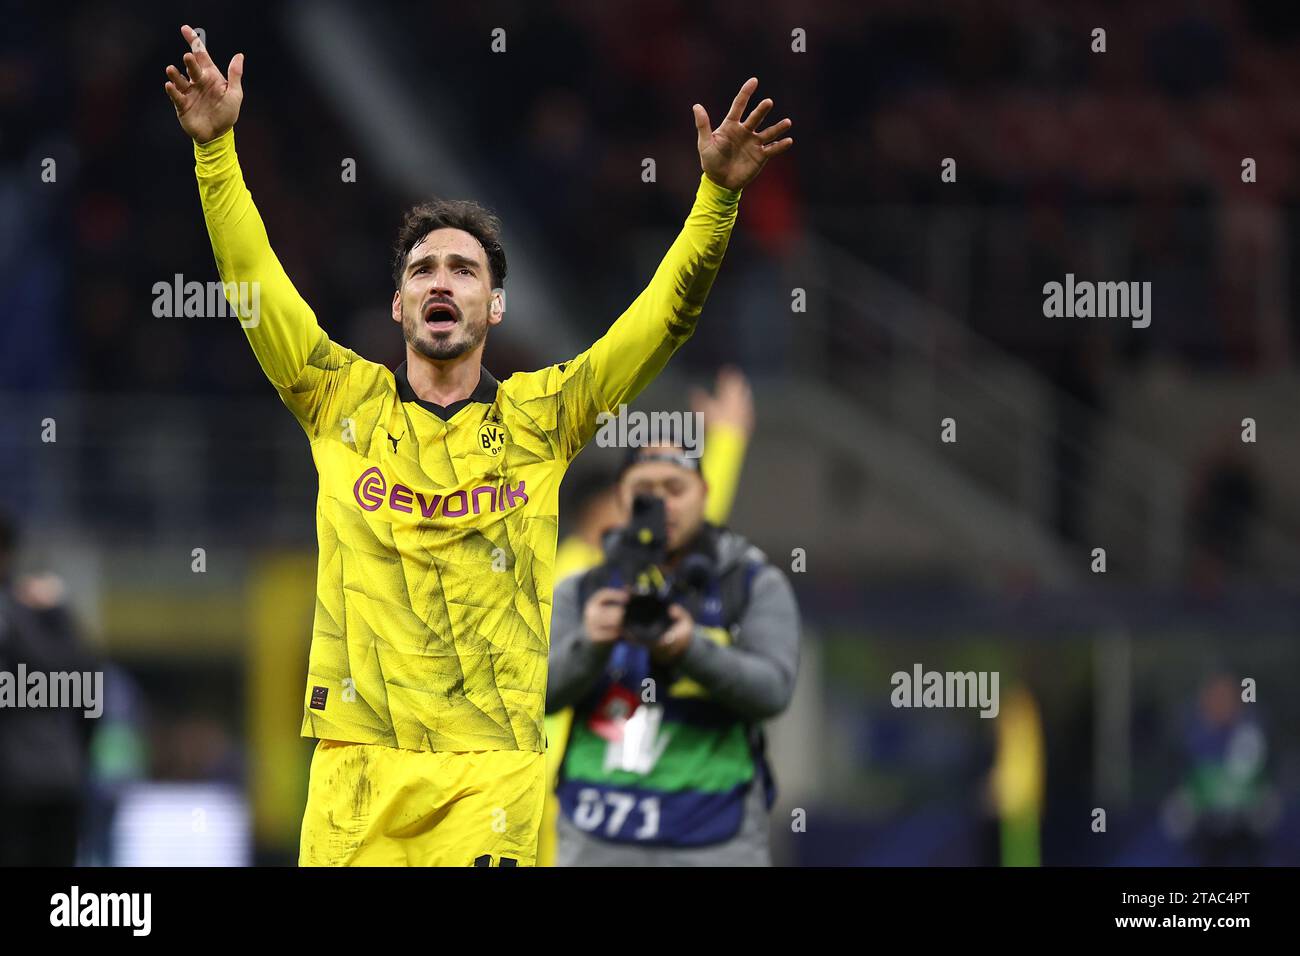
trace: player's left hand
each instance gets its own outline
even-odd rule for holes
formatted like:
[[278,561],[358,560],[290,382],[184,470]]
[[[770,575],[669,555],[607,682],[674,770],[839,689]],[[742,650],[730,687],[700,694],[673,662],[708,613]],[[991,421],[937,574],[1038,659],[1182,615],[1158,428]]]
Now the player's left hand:
[[695,104],[693,108],[697,132],[697,143],[703,172],[716,184],[728,189],[742,189],[754,180],[769,159],[786,151],[794,144],[791,137],[777,138],[793,124],[788,117],[760,131],[758,127],[774,105],[771,99],[763,99],[742,122],[741,118],[750,96],[758,86],[757,77],[751,77],[742,86],[734,99],[730,110],[718,128],[711,131],[709,117],[702,104]]
[[666,665],[680,657],[688,648],[693,637],[694,621],[689,612],[679,604],[671,604],[667,610],[673,622],[651,649],[651,657],[657,664]]

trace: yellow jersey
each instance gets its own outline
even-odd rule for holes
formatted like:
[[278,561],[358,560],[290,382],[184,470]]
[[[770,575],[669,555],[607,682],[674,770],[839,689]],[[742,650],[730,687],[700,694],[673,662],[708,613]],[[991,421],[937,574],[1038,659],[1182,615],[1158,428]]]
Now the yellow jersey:
[[599,340],[573,359],[497,381],[483,368],[472,396],[445,408],[418,399],[400,367],[395,373],[330,340],[276,258],[239,166],[232,129],[208,144],[195,143],[196,173],[204,215],[222,282],[258,284],[258,313],[241,321],[260,366],[307,434],[319,478],[316,519],[319,548],[316,602],[301,735],[425,751],[544,750],[544,711],[559,489],[566,468],[597,429],[597,416],[635,398],[693,332],[734,227],[741,191],[721,188],[702,174],[692,210],[647,287]]

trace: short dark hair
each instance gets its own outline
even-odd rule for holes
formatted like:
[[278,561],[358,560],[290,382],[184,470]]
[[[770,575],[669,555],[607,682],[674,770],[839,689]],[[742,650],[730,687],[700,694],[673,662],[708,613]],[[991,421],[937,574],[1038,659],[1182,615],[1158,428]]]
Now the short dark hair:
[[501,224],[497,216],[488,209],[473,201],[436,199],[413,206],[405,213],[394,247],[392,274],[396,289],[400,289],[409,253],[428,233],[441,228],[453,228],[463,230],[476,238],[486,251],[492,289],[503,288],[507,271],[506,255],[500,239]]

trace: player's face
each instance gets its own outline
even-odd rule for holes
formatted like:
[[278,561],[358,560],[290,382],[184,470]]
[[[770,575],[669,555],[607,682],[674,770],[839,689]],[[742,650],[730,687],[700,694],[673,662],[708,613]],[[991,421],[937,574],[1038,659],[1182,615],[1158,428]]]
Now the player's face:
[[478,240],[462,229],[444,228],[432,231],[413,247],[408,255],[401,288],[393,298],[393,319],[401,323],[405,340],[412,349],[432,360],[453,359],[476,349],[483,343],[488,327],[499,323],[503,315],[504,303],[500,293],[492,290],[486,254]]
[[627,470],[620,485],[620,494],[626,517],[630,516],[632,499],[638,494],[651,494],[663,499],[665,506],[665,519],[669,551],[677,550],[692,539],[702,525],[707,486],[699,473],[670,462],[651,462],[636,464]]

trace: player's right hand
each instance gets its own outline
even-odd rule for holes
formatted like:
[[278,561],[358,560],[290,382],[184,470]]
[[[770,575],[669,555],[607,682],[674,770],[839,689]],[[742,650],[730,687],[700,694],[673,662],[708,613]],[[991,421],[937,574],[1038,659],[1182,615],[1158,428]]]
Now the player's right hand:
[[609,644],[617,640],[621,635],[625,607],[628,599],[628,594],[625,589],[606,587],[594,592],[584,606],[583,621],[585,633],[592,642],[598,644]]
[[185,75],[171,64],[165,69],[168,79],[165,89],[174,106],[183,130],[198,143],[206,143],[224,134],[237,120],[243,97],[242,82],[244,58],[242,53],[235,54],[228,67],[228,81],[211,59],[198,33],[186,24],[180,32],[192,51],[184,55]]

